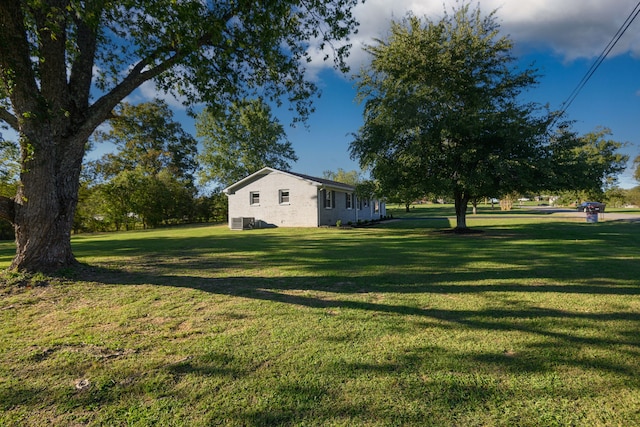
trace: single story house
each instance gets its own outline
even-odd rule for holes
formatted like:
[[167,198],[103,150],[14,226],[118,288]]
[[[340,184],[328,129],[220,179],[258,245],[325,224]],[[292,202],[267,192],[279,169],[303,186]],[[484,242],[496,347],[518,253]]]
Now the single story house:
[[378,199],[356,197],[355,186],[310,176],[266,167],[222,190],[228,197],[229,228],[234,229],[272,227],[313,227],[335,225],[339,220],[344,225],[361,221],[379,219],[386,215],[386,208],[384,202]]

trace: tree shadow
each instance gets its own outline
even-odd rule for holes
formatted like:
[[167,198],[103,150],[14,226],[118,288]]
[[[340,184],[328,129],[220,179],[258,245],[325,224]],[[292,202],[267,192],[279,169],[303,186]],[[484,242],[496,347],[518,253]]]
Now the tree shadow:
[[[443,236],[416,220],[413,227],[345,231],[343,240],[303,234],[291,237],[274,230],[188,238],[127,239],[118,244],[110,241],[108,248],[116,253],[126,253],[131,258],[125,263],[80,268],[75,278],[101,284],[128,286],[142,284],[193,289],[205,293],[252,299],[325,312],[329,310],[363,312],[392,317],[394,324],[408,323],[423,327],[487,332],[491,337],[516,332],[539,338],[507,348],[461,352],[426,344],[398,350],[392,361],[340,361],[323,369],[357,377],[393,377],[398,383],[398,398],[424,403],[428,396],[434,409],[447,411],[475,402],[480,406],[493,399],[512,399],[500,385],[470,373],[538,374],[553,373],[559,365],[614,374],[633,389],[640,389],[640,378],[636,374],[640,357],[640,313],[629,310],[567,310],[538,307],[524,298],[527,294],[554,293],[569,297],[585,295],[637,296],[640,292],[637,244],[638,231],[631,224],[604,225],[586,233],[580,224],[515,225],[507,228],[486,227],[482,236]],[[348,402],[331,412],[318,412],[317,402],[340,401],[340,393],[324,384],[306,384],[298,379],[279,379],[273,384],[277,410],[268,405],[235,409],[231,417],[243,425],[267,425],[301,423],[315,416],[325,420],[337,415],[355,419],[368,415],[368,401]],[[212,353],[163,368],[173,376],[220,376],[231,380],[248,376],[228,354]],[[426,307],[410,303],[412,294],[456,295],[485,295],[496,300],[494,307],[460,308]],[[520,390],[521,398],[543,397],[582,398],[576,390],[560,387],[551,391]],[[613,351],[624,356],[614,359],[584,357],[584,349]],[[82,254],[98,254],[104,251],[104,242],[86,242],[78,244]],[[398,303],[364,298],[375,293],[407,296]],[[35,392],[25,388],[9,401],[19,405]],[[351,336],[318,338],[340,343],[349,343]],[[378,413],[383,422],[397,422]],[[425,382],[414,388],[412,381]],[[407,422],[418,422],[408,414]]]

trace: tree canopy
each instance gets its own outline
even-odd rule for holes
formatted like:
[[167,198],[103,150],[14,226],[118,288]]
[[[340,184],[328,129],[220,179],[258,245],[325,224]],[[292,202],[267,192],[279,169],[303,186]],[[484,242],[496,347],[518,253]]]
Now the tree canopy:
[[261,98],[233,103],[222,113],[207,108],[198,116],[196,124],[197,136],[202,140],[202,150],[198,157],[201,167],[201,181],[218,183],[225,187],[264,167],[270,167],[283,170],[290,170],[290,162],[296,162],[297,158],[291,144],[286,138],[284,128],[272,114],[269,106]]
[[151,81],[161,90],[175,95],[187,105],[205,104],[215,110],[224,111],[232,102],[258,95],[276,102],[287,102],[301,121],[312,111],[311,100],[318,88],[306,78],[305,67],[312,57],[311,41],[317,41],[333,58],[335,66],[344,70],[349,47],[347,39],[357,24],[351,12],[358,0],[278,0],[263,2],[241,1],[143,1],[8,0],[0,2],[0,120],[20,134],[21,172],[17,195],[0,199],[0,217],[9,220],[16,230],[16,253],[11,269],[46,271],[76,265],[70,243],[70,232],[77,203],[80,171],[88,138],[100,124],[111,118],[113,109],[143,83]]
[[388,38],[366,48],[372,57],[371,64],[359,73],[358,96],[365,103],[364,122],[351,145],[351,156],[358,158],[362,167],[369,168],[384,189],[401,188],[408,194],[447,193],[453,195],[456,205],[457,229],[466,230],[466,208],[469,200],[532,185],[539,173],[538,165],[550,118],[537,105],[518,102],[520,93],[536,84],[536,71],[532,69],[519,70],[513,66],[512,43],[508,37],[500,35],[495,13],[483,16],[478,5],[474,10],[466,3],[449,13],[445,12],[442,20],[434,21],[410,16],[398,22],[392,22]]
[[[87,164],[87,174],[92,174],[97,178],[92,188],[92,195],[87,202],[92,203],[93,213],[114,224],[117,230],[122,224],[129,228],[129,223],[140,217],[145,226],[155,226],[189,216],[196,190],[193,175],[196,169],[197,141],[182,129],[181,124],[173,120],[173,114],[165,102],[157,99],[151,102],[134,105],[123,103],[118,107],[108,129],[96,132],[94,140],[97,144],[108,142],[115,146],[115,151]],[[99,206],[103,211],[94,211]]]
[[94,135],[95,144],[110,143],[115,146],[115,152],[103,155],[98,161],[93,162],[97,171],[105,178],[110,178],[125,170],[141,169],[148,174],[155,175],[166,169],[173,175],[192,183],[197,164],[195,157],[197,152],[197,141],[182,128],[181,124],[173,120],[173,114],[165,101],[155,99],[154,101],[133,105],[124,102],[116,108],[108,130],[98,130]]

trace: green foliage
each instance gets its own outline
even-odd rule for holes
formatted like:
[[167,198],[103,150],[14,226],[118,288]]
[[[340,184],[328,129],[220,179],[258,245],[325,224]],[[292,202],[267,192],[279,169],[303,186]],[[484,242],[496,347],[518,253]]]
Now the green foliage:
[[553,137],[547,149],[550,154],[547,159],[547,178],[544,182],[544,190],[559,192],[565,201],[570,200],[580,201],[591,200],[602,200],[606,191],[616,187],[617,177],[625,168],[629,156],[616,152],[626,144],[606,139],[611,133],[609,129],[600,128],[581,136],[566,127]]
[[547,116],[536,117],[537,105],[519,105],[518,94],[536,83],[535,71],[530,69],[520,70],[513,67],[512,41],[499,34],[499,27],[494,13],[483,18],[479,8],[471,10],[468,4],[463,4],[451,15],[446,13],[440,21],[421,20],[411,16],[400,22],[392,22],[388,39],[378,41],[367,49],[373,58],[370,66],[359,74],[358,95],[365,103],[364,123],[351,145],[351,155],[359,159],[362,167],[371,169],[372,175],[389,194],[396,192],[411,194],[444,193],[452,195],[460,206],[459,227],[465,229],[464,214],[468,200],[529,187],[535,182],[541,146],[549,120]]
[[640,186],[637,186],[627,191],[627,201],[631,204],[635,205],[636,206],[640,206]]
[[330,180],[355,186],[362,181],[362,177],[360,172],[355,170],[349,171],[339,168],[336,172],[328,170],[323,172],[323,178]]
[[246,100],[231,104],[223,113],[210,109],[205,109],[198,117],[196,122],[197,136],[201,138],[203,147],[202,151],[198,157],[202,167],[201,182],[214,182],[225,187],[264,167],[270,167],[282,170],[289,170],[291,161],[298,161],[290,142],[286,140],[284,128],[272,114],[269,106],[260,99]]
[[105,179],[112,178],[121,172],[138,168],[150,175],[156,175],[165,170],[186,183],[193,182],[193,174],[197,166],[195,158],[197,151],[197,141],[182,129],[181,124],[173,120],[173,114],[164,100],[155,99],[154,101],[135,105],[124,103],[120,105],[109,122],[110,128],[106,131],[95,132],[94,139],[95,144],[110,143],[116,147],[116,152],[105,155],[92,165],[96,172]]
[[16,184],[19,180],[20,167],[19,150],[18,145],[14,142],[2,139],[0,134],[0,195],[9,196],[14,196]]
[[628,196],[627,191],[619,187],[609,187],[604,193],[603,203],[604,201],[607,205],[607,209],[614,208],[620,208],[625,206],[628,202]]
[[635,180],[640,182],[640,155],[638,155],[634,160],[634,161],[633,165],[635,169],[634,173],[633,177],[634,175]]
[[116,151],[88,164],[85,179],[99,181],[92,188],[89,181],[85,181],[79,192],[79,204],[75,221],[77,230],[101,230],[124,227],[128,229],[135,228],[136,222],[141,221],[144,227],[155,227],[161,224],[190,221],[192,216],[196,189],[192,179],[196,164],[197,141],[181,129],[181,125],[173,120],[173,114],[164,101],[157,100],[137,105],[122,104],[112,120],[110,130],[98,132],[95,138],[96,143],[110,142],[115,145]]
[[587,182],[583,185],[588,186],[591,180],[591,187],[597,189],[604,190],[614,187],[617,182],[617,176],[623,172],[629,159],[629,155],[624,155],[616,151],[625,146],[626,144],[605,138],[612,134],[608,128],[599,128],[594,131],[588,133],[580,138],[581,145],[576,150],[576,154],[585,158],[587,166],[586,176]]

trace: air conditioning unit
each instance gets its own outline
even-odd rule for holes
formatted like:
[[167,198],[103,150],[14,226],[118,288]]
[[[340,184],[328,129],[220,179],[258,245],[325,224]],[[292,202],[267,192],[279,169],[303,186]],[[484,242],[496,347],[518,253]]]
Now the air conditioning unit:
[[231,219],[231,227],[230,225],[231,230],[242,230],[253,229],[255,225],[255,218],[251,217],[235,217]]

